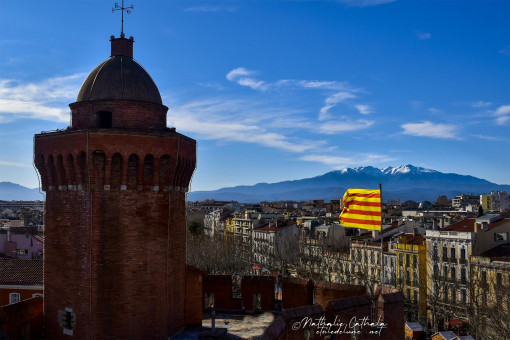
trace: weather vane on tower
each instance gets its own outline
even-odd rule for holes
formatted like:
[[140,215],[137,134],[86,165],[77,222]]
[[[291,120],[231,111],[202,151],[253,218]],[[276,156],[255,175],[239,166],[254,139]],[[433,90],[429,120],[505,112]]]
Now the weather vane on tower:
[[128,14],[132,13],[131,12],[131,9],[134,9],[134,7],[132,4],[128,7],[124,7],[124,0],[122,0],[122,4],[120,7],[118,3],[115,3],[115,7],[112,8],[112,13],[114,13],[116,11],[120,10],[122,14],[121,19],[121,37],[124,37],[123,27],[124,17],[124,11]]

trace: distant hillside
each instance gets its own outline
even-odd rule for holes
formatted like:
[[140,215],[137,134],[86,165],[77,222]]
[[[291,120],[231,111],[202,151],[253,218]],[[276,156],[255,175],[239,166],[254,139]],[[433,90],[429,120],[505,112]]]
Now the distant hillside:
[[[298,180],[280,182],[271,184],[261,183],[251,186],[240,186],[223,188],[212,191],[194,191],[188,194],[188,200],[192,201],[209,199],[222,200],[234,200],[246,203],[256,203],[261,201],[294,200],[298,201],[316,199],[323,199],[327,201],[341,198],[347,188],[378,188],[380,182],[383,187],[383,200],[393,199],[421,201],[426,200],[435,201],[439,195],[446,195],[449,199],[461,193],[483,194],[493,191],[505,191],[510,192],[510,185],[499,185],[477,177],[440,172],[411,165],[405,165],[398,167],[391,167],[379,169],[373,167],[347,168],[342,170],[332,171],[320,176]],[[31,189],[9,182],[0,182],[0,200],[43,200],[44,196],[40,194],[38,188]]]
[[498,190],[510,192],[510,185],[498,185],[477,177],[440,172],[411,165],[405,165],[398,167],[390,167],[382,169],[371,167],[349,168],[329,172],[323,175],[305,179],[279,182],[270,184],[266,183],[261,183],[250,186],[240,186],[224,188],[212,191],[195,191],[188,194],[188,200],[192,201],[209,199],[222,200],[235,200],[241,202],[252,202],[286,200],[300,200],[323,199],[327,201],[334,199],[340,199],[347,188],[378,188],[380,182],[383,187],[383,200],[394,199],[421,201],[426,200],[435,201],[439,195],[445,195],[450,198],[462,193],[480,194]]
[[27,188],[18,184],[13,183],[9,182],[0,182],[0,200],[44,200],[44,196],[40,193],[38,188],[32,189]]

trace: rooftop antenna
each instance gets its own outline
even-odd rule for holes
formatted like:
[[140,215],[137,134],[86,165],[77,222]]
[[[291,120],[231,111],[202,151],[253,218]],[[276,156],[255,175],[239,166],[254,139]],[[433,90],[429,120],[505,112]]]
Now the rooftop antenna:
[[124,0],[122,0],[122,4],[120,7],[118,3],[115,3],[115,5],[112,9],[112,13],[114,13],[116,11],[120,10],[122,15],[121,16],[121,38],[123,38],[125,36],[123,30],[124,15],[124,11],[128,14],[130,14],[132,9],[134,9],[134,7],[132,4],[128,7],[124,7]]

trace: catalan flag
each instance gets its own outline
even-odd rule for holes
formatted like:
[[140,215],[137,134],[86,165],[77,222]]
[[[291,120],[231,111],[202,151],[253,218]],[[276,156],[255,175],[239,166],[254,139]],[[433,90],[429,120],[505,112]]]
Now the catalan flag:
[[344,194],[342,202],[344,207],[340,217],[340,222],[344,227],[355,228],[359,228],[373,230],[381,230],[381,190],[359,189],[348,189]]

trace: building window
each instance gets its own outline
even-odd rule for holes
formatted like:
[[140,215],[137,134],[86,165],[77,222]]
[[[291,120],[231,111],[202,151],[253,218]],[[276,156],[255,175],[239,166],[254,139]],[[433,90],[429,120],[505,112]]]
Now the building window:
[[466,277],[467,279],[466,272],[466,268],[461,268],[461,282],[462,284],[466,284],[466,280],[467,282]]
[[413,255],[413,268],[416,269],[417,267],[417,260],[418,262],[417,258],[417,255]]
[[499,242],[503,242],[508,241],[508,233],[495,233],[494,236],[494,241]]
[[434,266],[434,278],[438,278],[439,276],[439,267],[436,263]]
[[443,246],[443,250],[442,252],[443,256],[443,260],[446,261],[448,256],[447,251],[447,247],[445,246]]
[[461,248],[460,253],[461,251],[460,256],[460,258],[464,260],[466,259],[466,250],[465,248]]
[[444,302],[448,303],[448,288],[446,287],[444,287]]
[[9,296],[9,304],[11,304],[16,303],[20,301],[20,294],[18,293],[10,293]]
[[98,121],[99,125],[99,128],[112,128],[112,112],[104,111],[99,111],[101,112],[97,112]]
[[457,268],[453,267],[451,269],[451,280],[454,281],[456,280],[456,269]]
[[406,267],[410,267],[410,254],[406,254]]
[[455,259],[456,257],[456,251],[455,247],[452,247],[450,250],[450,255],[451,259]]
[[462,303],[466,303],[467,301],[466,295],[466,291],[467,290],[463,289],[461,291],[461,301]]

